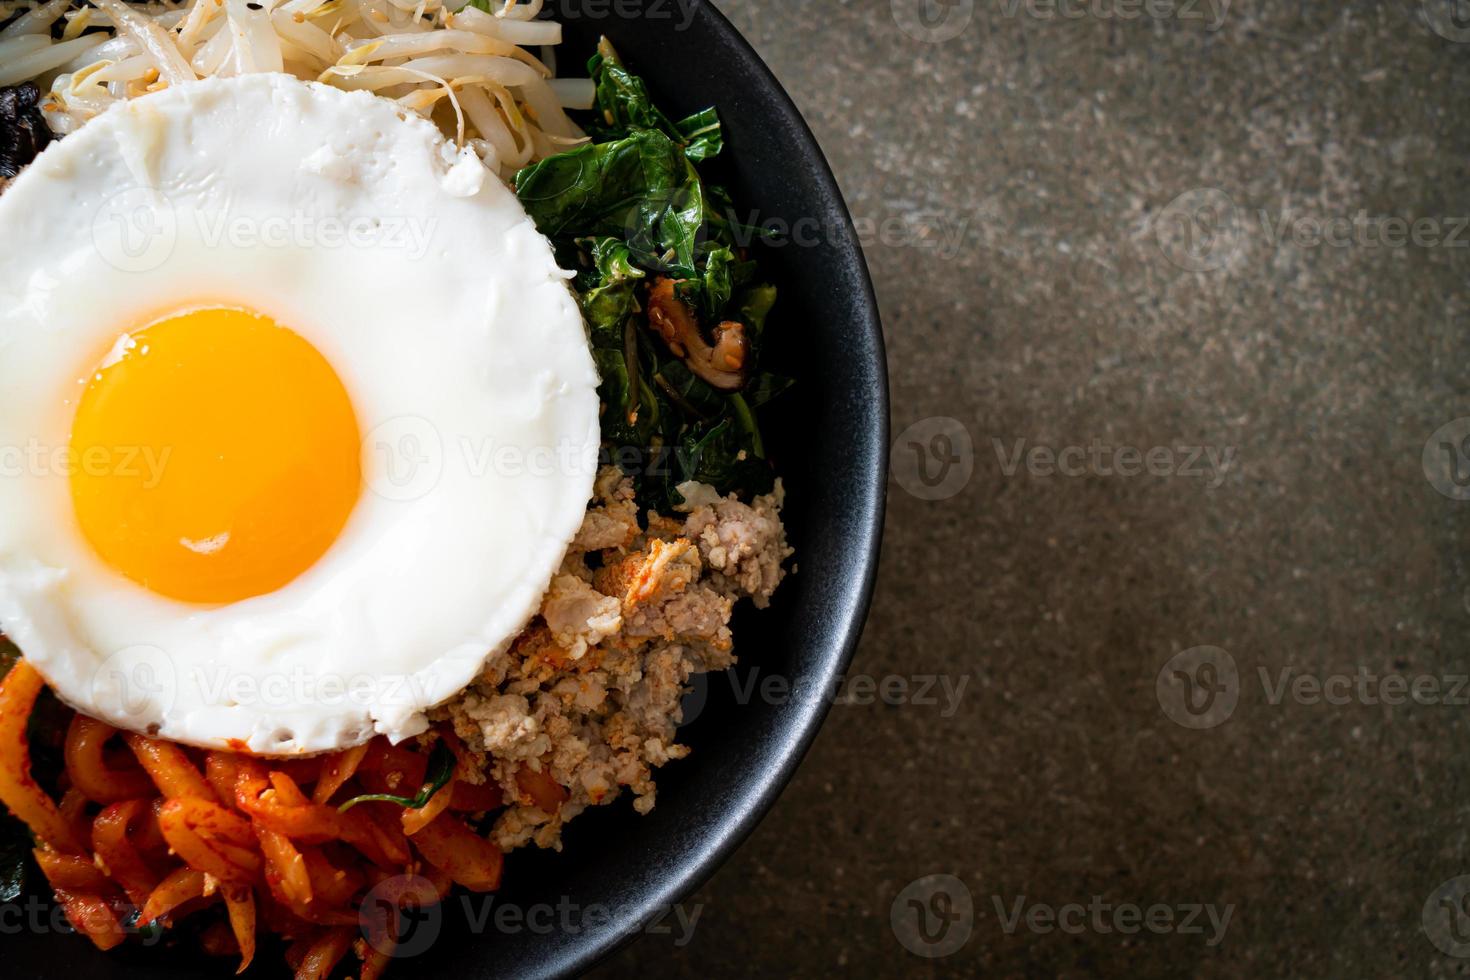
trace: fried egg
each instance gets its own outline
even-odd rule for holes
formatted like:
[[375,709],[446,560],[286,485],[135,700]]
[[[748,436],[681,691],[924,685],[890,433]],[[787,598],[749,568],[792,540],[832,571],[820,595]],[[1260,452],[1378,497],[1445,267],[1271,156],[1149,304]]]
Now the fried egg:
[[108,723],[197,745],[288,755],[333,750],[383,733],[397,741],[426,729],[426,710],[459,692],[526,625],[583,519],[592,488],[599,439],[597,381],[582,320],[551,250],[509,190],[470,153],[456,151],[433,125],[387,100],[270,74],[177,86],[116,106],[49,148],[0,197],[0,436],[0,625],[67,703]]

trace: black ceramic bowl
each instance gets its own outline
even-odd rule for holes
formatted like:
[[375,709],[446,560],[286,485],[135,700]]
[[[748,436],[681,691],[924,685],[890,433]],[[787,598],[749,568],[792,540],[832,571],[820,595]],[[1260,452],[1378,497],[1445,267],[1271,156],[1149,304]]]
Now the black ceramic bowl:
[[[885,363],[878,315],[863,259],[835,181],[810,132],[777,81],[731,25],[705,0],[550,0],[548,11],[567,27],[559,74],[575,76],[601,33],[610,37],[632,69],[647,78],[660,105],[679,114],[717,105],[727,134],[721,174],[748,223],[794,228],[786,244],[763,247],[758,256],[781,292],[768,332],[777,369],[797,377],[799,384],[771,407],[766,434],[788,492],[785,516],[800,572],[783,583],[768,611],[740,610],[733,625],[740,667],[699,685],[697,717],[680,732],[694,754],[659,771],[657,808],[639,817],[625,800],[584,814],[567,827],[563,852],[518,851],[508,858],[504,887],[492,901],[454,899],[423,922],[413,944],[424,951],[393,965],[390,976],[521,977],[575,974],[644,930],[648,922],[695,890],[749,834],[792,775],[829,707],[829,693],[853,654],[869,599],[877,562],[886,481],[887,403]],[[31,909],[0,923],[0,976],[145,978],[229,975],[231,967],[158,948],[97,953],[85,939],[53,928],[49,896],[34,896]],[[277,949],[265,949],[250,975],[275,976],[283,972]],[[752,679],[779,678],[771,697],[743,697]],[[500,906],[528,916],[495,920]]]

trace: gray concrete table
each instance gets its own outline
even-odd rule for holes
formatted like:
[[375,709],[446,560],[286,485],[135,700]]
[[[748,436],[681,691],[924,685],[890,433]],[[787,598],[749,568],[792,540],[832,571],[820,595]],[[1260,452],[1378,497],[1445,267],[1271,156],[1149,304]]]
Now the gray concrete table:
[[[1470,921],[1458,876],[1470,873],[1470,561],[1470,458],[1470,24],[1449,0],[1319,3],[1195,0],[956,0],[924,11],[919,0],[729,0],[721,5],[784,81],[823,144],[866,239],[888,337],[897,454],[878,594],[853,673],[904,688],[836,707],[808,761],[760,830],[692,902],[700,914],[689,943],[654,935],[615,956],[602,975],[766,976],[798,973],[1178,976],[1445,976],[1470,970]],[[946,474],[934,449],[959,458]]]

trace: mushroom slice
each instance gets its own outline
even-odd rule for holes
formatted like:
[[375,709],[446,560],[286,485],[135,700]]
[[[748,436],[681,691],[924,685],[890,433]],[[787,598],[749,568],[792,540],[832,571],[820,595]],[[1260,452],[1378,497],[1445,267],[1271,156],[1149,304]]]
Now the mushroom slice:
[[665,342],[671,352],[682,360],[696,376],[722,391],[737,391],[744,387],[748,379],[749,341],[743,324],[737,321],[724,321],[713,329],[713,342],[707,340],[693,312],[675,292],[675,281],[661,276],[650,286],[648,313],[649,323]]

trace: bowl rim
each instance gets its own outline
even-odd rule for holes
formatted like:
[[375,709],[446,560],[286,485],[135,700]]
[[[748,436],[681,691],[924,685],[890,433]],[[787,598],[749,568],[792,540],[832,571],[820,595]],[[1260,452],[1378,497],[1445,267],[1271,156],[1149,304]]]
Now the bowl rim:
[[[747,40],[710,0],[697,0],[701,16],[707,17],[725,45],[724,59],[771,94],[778,120],[805,141],[803,157],[815,164],[812,176],[824,194],[842,206],[840,218],[830,228],[830,245],[851,264],[854,280],[861,286],[851,300],[860,315],[850,328],[861,333],[864,347],[876,361],[876,387],[862,394],[874,403],[876,423],[862,438],[864,467],[855,468],[855,498],[866,512],[857,515],[859,547],[853,557],[861,564],[860,585],[843,598],[842,630],[828,642],[816,669],[821,675],[812,689],[824,693],[846,671],[855,654],[876,584],[887,495],[888,444],[890,437],[889,380],[880,314],[869,269],[835,176],[819,143],[785,88]],[[713,829],[710,846],[684,858],[643,898],[641,913],[622,920],[622,927],[599,934],[587,933],[587,942],[575,944],[543,962],[544,976],[579,975],[644,934],[643,924],[703,886],[748,838],[775,803],[812,746],[833,701],[820,693],[812,697],[792,699],[788,742],[778,764],[742,786],[726,820]]]

